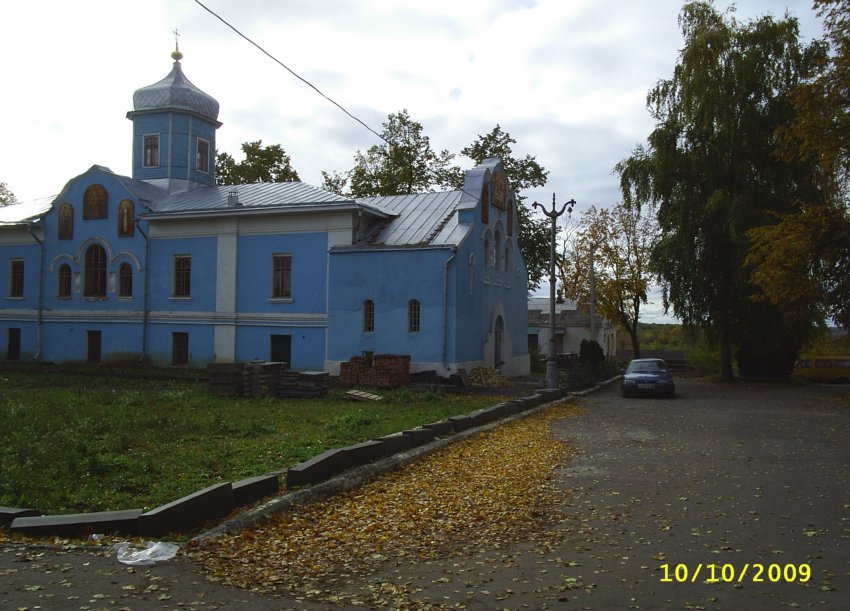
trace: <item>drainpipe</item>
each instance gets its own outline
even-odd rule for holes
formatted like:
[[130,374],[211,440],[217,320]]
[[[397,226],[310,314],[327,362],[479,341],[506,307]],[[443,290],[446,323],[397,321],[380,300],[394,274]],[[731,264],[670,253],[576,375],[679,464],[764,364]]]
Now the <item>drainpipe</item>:
[[150,249],[149,238],[142,228],[139,218],[134,219],[136,228],[145,240],[144,277],[143,306],[143,322],[142,345],[142,349],[139,361],[140,363],[144,362],[147,354],[148,332],[149,302],[149,278],[150,274],[149,265],[149,257]]
[[33,360],[38,360],[40,356],[43,319],[43,290],[44,280],[43,276],[44,258],[44,242],[37,237],[33,231],[31,223],[27,223],[26,226],[28,232],[40,246],[39,277],[38,315],[37,318],[36,352],[33,357]]
[[457,248],[453,246],[451,249],[451,256],[444,262],[444,282],[443,301],[444,309],[443,332],[443,339],[442,362],[448,372],[448,337],[449,315],[449,266],[456,256]]

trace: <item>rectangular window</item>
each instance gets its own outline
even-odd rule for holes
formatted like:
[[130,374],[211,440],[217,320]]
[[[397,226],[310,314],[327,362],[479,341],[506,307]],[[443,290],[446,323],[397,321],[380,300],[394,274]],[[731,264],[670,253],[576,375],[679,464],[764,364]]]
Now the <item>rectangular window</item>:
[[173,288],[172,297],[187,298],[191,296],[191,257],[184,255],[174,256],[173,265]]
[[127,263],[123,263],[119,268],[119,285],[118,296],[122,298],[131,298],[133,295],[133,274],[131,266]]
[[143,135],[143,167],[157,167],[160,165],[159,160],[159,134]]
[[408,308],[408,333],[416,333],[420,332],[420,305],[419,301],[414,299],[409,301]]
[[12,259],[10,263],[10,279],[9,296],[15,298],[22,298],[24,295],[24,261],[20,259]]
[[189,334],[185,332],[174,332],[172,335],[172,365],[188,365],[189,361]]
[[290,299],[292,294],[291,292],[292,276],[292,255],[273,255],[272,299]]
[[208,173],[210,165],[209,164],[210,159],[209,156],[209,141],[199,138],[197,138],[197,145],[196,169],[201,172]]
[[59,267],[58,280],[57,299],[67,300],[71,299],[72,283],[72,274],[70,268],[67,264],[64,264]]
[[363,333],[373,333],[375,329],[375,306],[373,300],[367,300],[363,302]]

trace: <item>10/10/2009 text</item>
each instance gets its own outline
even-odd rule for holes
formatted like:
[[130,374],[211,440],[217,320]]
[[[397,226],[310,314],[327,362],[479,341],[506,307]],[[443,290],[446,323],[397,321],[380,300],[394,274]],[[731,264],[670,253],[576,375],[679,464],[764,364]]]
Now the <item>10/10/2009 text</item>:
[[679,563],[674,565],[666,564],[659,565],[663,575],[659,581],[669,583],[696,583],[702,577],[705,583],[741,583],[746,580],[754,583],[765,582],[791,582],[807,583],[811,578],[811,566],[807,564],[775,564],[747,563],[739,568],[732,564],[697,563],[692,569],[686,564]]

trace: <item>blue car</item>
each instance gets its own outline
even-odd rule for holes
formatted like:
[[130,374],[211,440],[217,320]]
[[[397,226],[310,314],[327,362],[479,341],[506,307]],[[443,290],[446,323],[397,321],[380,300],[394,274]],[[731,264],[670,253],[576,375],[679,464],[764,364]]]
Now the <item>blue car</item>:
[[671,374],[664,359],[647,358],[632,360],[623,374],[621,382],[621,392],[623,397],[627,397],[641,394],[660,395],[668,397],[675,397],[675,385]]

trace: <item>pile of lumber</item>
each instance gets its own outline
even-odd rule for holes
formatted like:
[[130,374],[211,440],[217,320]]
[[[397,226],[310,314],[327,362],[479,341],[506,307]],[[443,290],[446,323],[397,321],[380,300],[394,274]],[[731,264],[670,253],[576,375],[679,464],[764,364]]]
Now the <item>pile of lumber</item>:
[[243,391],[242,396],[249,397],[263,397],[276,395],[281,374],[285,369],[285,364],[280,363],[253,362],[244,365],[243,370]]
[[324,372],[308,371],[288,371],[285,363],[255,361],[250,363],[207,364],[208,392],[213,395],[224,396],[263,397],[269,396],[284,397],[321,397],[328,393],[329,385],[329,374]]
[[319,397],[323,396],[327,393],[329,386],[329,374],[325,372],[311,371],[303,371],[299,372],[287,372],[281,375],[280,378],[277,393],[277,397],[288,397],[292,398],[303,397]]
[[496,369],[483,367],[479,367],[471,370],[467,375],[468,382],[473,386],[488,388],[510,386],[510,382]]
[[208,392],[213,395],[220,396],[242,396],[243,366],[241,363],[220,363],[218,364],[208,364],[206,369],[208,380]]

